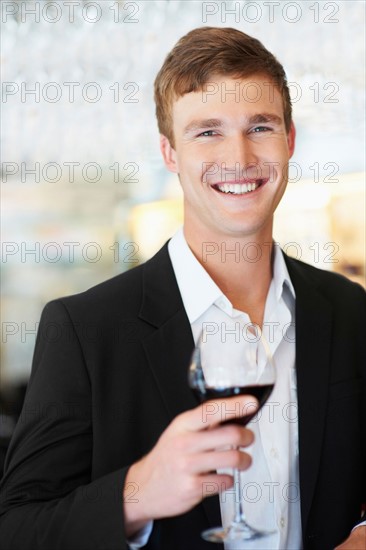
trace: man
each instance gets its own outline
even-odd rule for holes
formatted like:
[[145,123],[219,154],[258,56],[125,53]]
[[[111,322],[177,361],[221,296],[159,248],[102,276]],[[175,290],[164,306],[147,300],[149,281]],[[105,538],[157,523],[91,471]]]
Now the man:
[[[256,40],[236,30],[205,27],[191,31],[180,40],[165,61],[154,84],[163,159],[168,169],[178,174],[184,193],[184,228],[147,263],[79,295],[54,301],[46,306],[41,319],[31,376],[23,411],[9,450],[3,481],[0,530],[3,549],[114,549],[137,548],[183,550],[214,547],[200,538],[202,529],[220,524],[229,511],[223,498],[205,496],[230,493],[233,481],[226,469],[238,468],[253,481],[274,488],[274,498],[262,498],[252,511],[260,510],[259,525],[275,526],[275,534],[258,540],[252,548],[365,549],[366,526],[361,524],[361,505],[365,500],[365,409],[360,397],[365,396],[364,289],[337,275],[326,273],[286,257],[272,243],[273,214],[286,188],[288,162],[294,150],[295,134],[285,73],[275,58]],[[243,411],[254,398],[250,396],[217,401],[216,413],[205,415],[187,385],[187,369],[198,329],[214,315],[222,319],[237,319],[264,327],[275,320],[280,327],[296,325],[296,343],[281,330],[277,334],[275,357],[278,367],[277,397],[281,406],[296,400],[299,421],[283,423],[277,414],[271,427],[260,421],[250,429],[234,425],[220,425],[223,410]],[[298,487],[300,499],[280,497],[275,485]],[[264,452],[254,454],[252,466],[247,447],[253,443],[253,431]],[[235,250],[240,247],[239,262],[236,254],[213,253],[216,249]],[[278,441],[278,449],[265,447],[273,433]],[[247,543],[229,547],[248,548]],[[254,260],[249,250],[257,250]]]

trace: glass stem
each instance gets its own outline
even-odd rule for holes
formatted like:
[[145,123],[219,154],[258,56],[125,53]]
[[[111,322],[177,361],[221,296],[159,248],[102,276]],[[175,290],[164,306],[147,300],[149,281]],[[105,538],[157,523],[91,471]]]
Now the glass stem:
[[246,523],[246,521],[243,507],[242,496],[243,496],[241,478],[239,469],[234,469],[234,476],[235,498],[235,512],[234,523],[239,523],[243,522]]

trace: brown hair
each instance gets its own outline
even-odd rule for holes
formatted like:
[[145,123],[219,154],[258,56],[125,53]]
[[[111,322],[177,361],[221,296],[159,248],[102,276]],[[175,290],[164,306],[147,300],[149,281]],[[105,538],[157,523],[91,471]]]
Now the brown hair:
[[167,56],[161,68],[156,77],[154,85],[154,93],[159,131],[168,138],[172,146],[174,146],[172,111],[173,102],[185,94],[201,90],[214,74],[228,75],[238,77],[248,77],[255,74],[263,74],[268,76],[281,93],[283,103],[285,127],[288,133],[292,118],[292,108],[286,75],[283,67],[271,53],[262,45],[260,41],[234,28],[202,27],[191,31],[181,38]]

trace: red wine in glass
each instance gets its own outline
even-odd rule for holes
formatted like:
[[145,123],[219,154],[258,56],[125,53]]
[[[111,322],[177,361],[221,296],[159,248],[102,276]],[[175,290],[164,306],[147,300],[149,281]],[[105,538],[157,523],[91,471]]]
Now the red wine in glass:
[[[276,375],[273,359],[268,345],[258,326],[259,338],[254,341],[233,342],[220,337],[209,339],[203,330],[193,353],[188,373],[189,385],[201,403],[243,395],[254,396],[258,402],[258,407],[248,407],[247,413],[242,411],[244,415],[223,419],[222,424],[238,424],[244,427],[254,418],[258,411],[267,401],[274,387]],[[201,536],[207,541],[221,543],[225,542],[253,540],[270,535],[272,532],[257,529],[249,525],[246,521],[241,496],[243,494],[240,473],[236,468],[233,473],[234,477],[235,497],[235,516],[228,527],[218,527],[204,531]]]
[[196,390],[193,390],[200,402],[206,402],[206,401],[232,397],[240,395],[247,395],[254,396],[258,402],[258,406],[255,412],[249,412],[240,418],[230,419],[223,421],[222,424],[238,424],[244,426],[248,424],[251,421],[266,402],[273,390],[274,384],[258,384],[260,385],[237,386],[225,388],[219,388],[207,387],[203,393]]

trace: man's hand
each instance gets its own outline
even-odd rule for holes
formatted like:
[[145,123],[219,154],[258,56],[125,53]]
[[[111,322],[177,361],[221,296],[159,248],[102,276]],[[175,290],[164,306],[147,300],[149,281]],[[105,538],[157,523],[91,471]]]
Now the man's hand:
[[[257,401],[252,396],[239,396],[226,399],[210,401],[177,416],[162,434],[154,448],[143,458],[131,466],[127,474],[125,484],[124,505],[126,536],[130,537],[139,530],[149,521],[160,518],[178,515],[188,511],[197,504],[206,496],[216,494],[232,486],[233,476],[215,473],[217,469],[230,468],[247,469],[251,463],[251,457],[246,453],[229,447],[244,447],[250,445],[254,438],[253,433],[247,428],[235,424],[219,425],[223,421],[244,416],[257,408]],[[131,485],[137,488],[133,501],[127,496]]]
[[362,525],[354,529],[351,533],[349,537],[340,545],[335,548],[335,550],[366,550],[366,525]]

